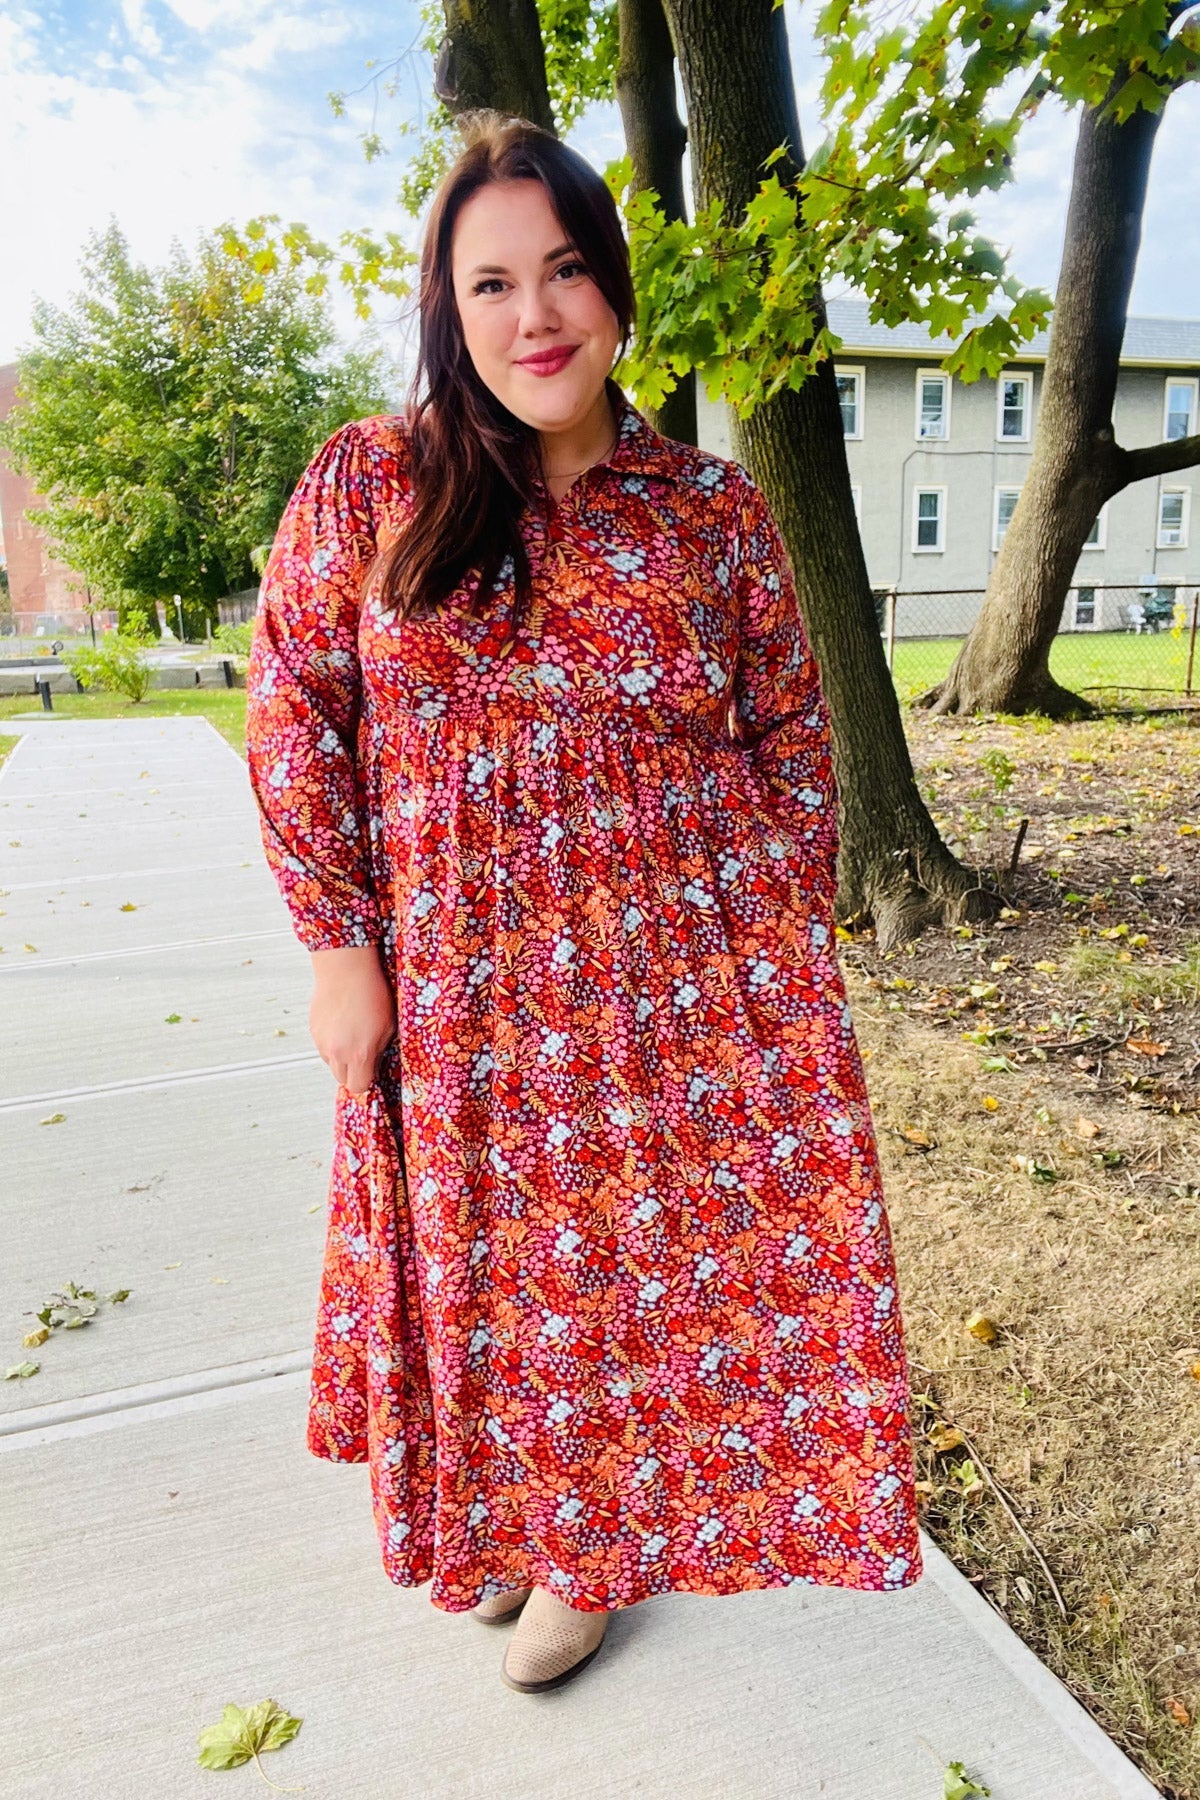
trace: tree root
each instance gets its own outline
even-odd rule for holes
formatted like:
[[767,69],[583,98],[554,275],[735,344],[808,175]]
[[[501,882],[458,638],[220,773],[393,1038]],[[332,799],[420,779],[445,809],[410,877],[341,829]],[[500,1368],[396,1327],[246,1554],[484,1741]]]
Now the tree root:
[[1098,710],[1091,702],[1063,687],[1045,671],[1004,687],[986,687],[973,691],[960,679],[955,679],[952,672],[946,679],[913,699],[912,707],[929,711],[935,716],[965,716],[1001,713],[1016,715],[1038,714],[1058,720],[1078,720],[1096,717]]
[[986,882],[981,871],[967,868],[947,855],[922,881],[910,864],[910,856],[905,856],[894,869],[885,872],[874,870],[866,875],[857,894],[839,892],[836,912],[840,923],[860,925],[869,920],[873,924],[879,948],[890,950],[921,935],[926,929],[984,922],[995,917],[1006,902],[1001,889]]

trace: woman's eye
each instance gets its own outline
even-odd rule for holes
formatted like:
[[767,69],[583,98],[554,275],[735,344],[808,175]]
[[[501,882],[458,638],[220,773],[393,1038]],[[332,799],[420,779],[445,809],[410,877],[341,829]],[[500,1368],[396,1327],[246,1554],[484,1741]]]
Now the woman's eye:
[[[497,277],[482,278],[473,285],[472,293],[477,295],[502,286],[502,278]],[[582,261],[575,259],[559,265],[555,272],[556,277],[565,272],[569,275],[577,271],[584,274],[588,273],[585,265]]]

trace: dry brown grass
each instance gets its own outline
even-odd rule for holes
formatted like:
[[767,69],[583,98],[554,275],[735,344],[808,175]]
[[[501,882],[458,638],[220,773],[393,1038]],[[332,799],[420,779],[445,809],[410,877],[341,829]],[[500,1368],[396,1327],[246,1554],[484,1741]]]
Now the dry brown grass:
[[[1200,713],[1140,720],[1108,718],[1070,727],[1043,720],[908,720],[914,762],[941,829],[969,860],[1008,867],[1022,820],[1029,822],[1005,914],[990,924],[931,933],[901,950],[881,953],[868,933],[842,939],[885,1160],[912,1374],[925,1527],[1171,1800],[1200,1800],[1200,1575],[1200,1285]],[[994,1342],[983,1341],[966,1327],[975,1313],[995,1321]]]
[[[912,1379],[924,1527],[1171,1800],[1200,1800],[1200,1735],[1191,1725],[1200,1706],[1200,1285],[1200,1176],[1196,1118],[1143,1109],[1107,1084],[1082,1098],[1079,1072],[1037,1062],[1008,1073],[982,1070],[985,1052],[889,1005],[888,996],[852,970],[848,973],[885,1167]],[[968,1461],[974,1450],[1050,1571],[1052,1582],[989,1483]],[[996,1323],[996,1341],[981,1342],[964,1323],[976,1311]],[[955,1445],[947,1426],[961,1428],[969,1444]]]

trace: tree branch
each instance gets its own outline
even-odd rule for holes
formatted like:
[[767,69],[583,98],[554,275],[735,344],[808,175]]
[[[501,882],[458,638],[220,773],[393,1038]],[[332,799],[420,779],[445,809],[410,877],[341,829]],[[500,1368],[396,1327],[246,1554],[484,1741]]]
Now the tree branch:
[[1133,449],[1119,448],[1120,469],[1126,485],[1148,478],[1173,472],[1200,464],[1200,434]]

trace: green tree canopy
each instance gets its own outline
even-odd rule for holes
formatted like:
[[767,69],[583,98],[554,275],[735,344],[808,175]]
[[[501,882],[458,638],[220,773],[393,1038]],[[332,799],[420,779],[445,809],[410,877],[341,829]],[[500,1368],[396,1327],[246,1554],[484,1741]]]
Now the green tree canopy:
[[18,402],[0,429],[0,441],[50,504],[38,516],[56,554],[109,603],[169,599],[175,593],[210,615],[217,598],[257,583],[251,551],[272,537],[288,495],[313,452],[341,422],[388,408],[386,358],[379,348],[338,353],[326,302],[306,291],[296,273],[281,269],[264,278],[256,300],[246,300],[242,276],[222,252],[217,234],[202,239],[193,258],[176,243],[166,266],[155,270],[134,262],[115,220],[90,235],[81,259],[84,283],[66,308],[35,302],[32,345],[20,356]]

